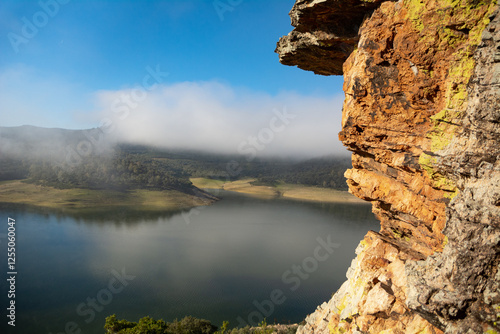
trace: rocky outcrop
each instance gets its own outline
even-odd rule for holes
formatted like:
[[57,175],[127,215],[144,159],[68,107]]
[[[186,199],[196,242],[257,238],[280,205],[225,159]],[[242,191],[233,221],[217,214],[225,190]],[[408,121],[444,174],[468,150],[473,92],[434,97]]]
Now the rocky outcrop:
[[289,14],[291,18],[291,23],[295,28],[290,34],[281,38],[278,43],[277,50],[279,50],[280,62],[286,65],[296,65],[301,69],[313,71],[317,74],[326,75],[338,75],[342,74],[343,63],[355,48],[359,40],[358,31],[364,19],[379,5],[382,0],[365,1],[355,0],[297,0]]
[[[322,305],[306,319],[306,325],[299,329],[300,333],[318,332],[409,333],[475,333],[500,331],[500,275],[499,271],[500,253],[500,53],[500,19],[496,2],[468,0],[447,1],[429,0],[384,1],[298,0],[290,13],[295,30],[279,41],[277,49],[282,63],[323,74],[344,74],[345,97],[340,138],[352,153],[353,168],[345,172],[351,193],[373,203],[373,210],[381,222],[381,231],[369,233],[357,248],[357,256],[347,274],[348,279],[330,301]],[[338,20],[344,10],[344,20]]]
[[447,146],[437,152],[435,170],[451,179],[457,186],[460,191],[447,207],[446,216],[447,222],[443,232],[448,239],[448,243],[444,250],[431,256],[425,261],[407,263],[408,282],[411,288],[407,302],[410,307],[428,315],[429,320],[451,333],[479,333],[488,331],[499,330],[500,314],[500,162],[500,52],[500,16],[496,10],[490,17],[491,22],[483,33],[481,41],[473,57],[475,67],[467,88],[467,106],[454,135]]

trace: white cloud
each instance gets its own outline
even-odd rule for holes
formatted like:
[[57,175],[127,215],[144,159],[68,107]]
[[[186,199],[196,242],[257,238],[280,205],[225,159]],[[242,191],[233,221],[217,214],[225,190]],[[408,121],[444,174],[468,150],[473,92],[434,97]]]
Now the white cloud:
[[250,157],[255,152],[267,156],[306,156],[310,157],[331,154],[348,153],[339,141],[337,135],[340,129],[343,96],[320,97],[316,96],[306,96],[291,92],[284,92],[275,96],[232,87],[218,82],[185,82],[168,85],[157,85],[148,90],[141,88],[112,91],[101,91],[96,94],[99,112],[97,117],[109,124],[111,131],[119,140],[145,144],[153,144],[168,148],[183,148],[224,153],[244,153]]
[[[227,84],[214,81],[204,82],[185,82],[166,85],[155,85],[147,89],[141,87],[90,93],[77,84],[70,83],[62,78],[50,77],[39,71],[20,64],[0,71],[0,126],[10,126],[29,125],[78,129],[97,127],[104,118],[114,127],[113,135],[123,141],[146,144],[152,144],[168,148],[182,148],[223,153],[241,153],[251,157],[255,153],[265,156],[291,156],[312,157],[335,153],[348,154],[337,138],[340,127],[343,96],[313,96],[290,92],[272,95],[243,88],[234,88]],[[285,124],[275,113],[294,115]]]

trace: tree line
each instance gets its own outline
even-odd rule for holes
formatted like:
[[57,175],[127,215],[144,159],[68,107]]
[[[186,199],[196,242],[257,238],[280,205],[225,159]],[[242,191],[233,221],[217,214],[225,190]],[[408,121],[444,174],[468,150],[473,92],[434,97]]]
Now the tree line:
[[[25,179],[29,182],[62,188],[112,189],[123,190],[139,188],[157,190],[166,190],[171,189],[184,190],[192,188],[189,177],[200,177],[229,180],[228,181],[246,178],[255,178],[262,184],[290,183],[346,190],[347,186],[343,175],[346,169],[351,167],[350,157],[326,157],[301,161],[295,161],[288,159],[255,159],[249,162],[239,155],[219,155],[200,152],[162,150],[152,147],[128,145],[118,145],[112,153],[104,155],[92,155],[84,158],[80,164],[70,165],[45,159],[27,157],[22,159],[4,157],[0,158],[0,180]],[[238,168],[236,172],[228,173],[228,163],[236,164]]]

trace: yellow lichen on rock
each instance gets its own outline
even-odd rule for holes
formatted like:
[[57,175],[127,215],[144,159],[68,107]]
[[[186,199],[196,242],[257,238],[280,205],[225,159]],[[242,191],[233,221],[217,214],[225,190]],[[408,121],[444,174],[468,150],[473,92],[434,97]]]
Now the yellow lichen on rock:
[[[484,332],[498,326],[493,306],[500,302],[500,283],[500,277],[495,276],[500,259],[500,117],[498,113],[500,101],[500,16],[496,0],[424,0],[374,1],[368,9],[361,0],[346,1],[328,0],[317,2],[298,0],[291,13],[298,31],[287,36],[295,47],[281,49],[289,65],[295,64],[322,74],[339,74],[338,63],[343,62],[345,98],[339,138],[352,153],[353,168],[344,173],[351,193],[372,203],[374,212],[381,222],[380,232],[369,232],[358,248],[356,258],[347,274],[348,279],[329,301],[307,317],[305,326],[299,328],[299,333],[327,333],[336,329],[352,333],[440,333],[442,329],[450,333],[461,333],[473,328],[473,332]],[[334,43],[328,56],[312,66],[322,53],[301,43],[301,35],[316,33],[328,29],[327,36],[350,33],[357,42],[356,52],[346,52],[350,47]],[[355,7],[358,13],[351,23],[338,26],[335,20],[343,9],[347,17]],[[336,67],[317,68],[329,61]]]

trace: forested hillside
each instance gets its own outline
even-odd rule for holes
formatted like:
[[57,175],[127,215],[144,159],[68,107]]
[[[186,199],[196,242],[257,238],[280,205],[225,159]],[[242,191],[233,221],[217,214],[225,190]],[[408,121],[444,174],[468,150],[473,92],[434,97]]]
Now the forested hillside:
[[[97,130],[77,131],[54,129],[42,129],[31,127],[20,127],[16,132],[11,128],[1,128],[0,135],[1,142],[0,149],[0,181],[27,178],[29,182],[63,188],[113,189],[117,190],[138,189],[166,190],[170,189],[185,190],[192,188],[189,178],[194,177],[212,178],[230,181],[247,178],[257,179],[259,184],[269,184],[286,183],[319,186],[341,190],[347,189],[343,173],[351,166],[350,157],[336,157],[332,156],[302,161],[290,159],[269,158],[263,159],[256,158],[250,161],[241,155],[220,155],[203,152],[168,150],[148,146],[128,145],[122,144],[113,146],[105,144],[105,150],[94,149],[86,156],[80,155],[77,160],[73,159],[72,147],[76,147],[82,138],[96,138],[105,143]],[[20,138],[15,137],[28,130],[36,133]]]

